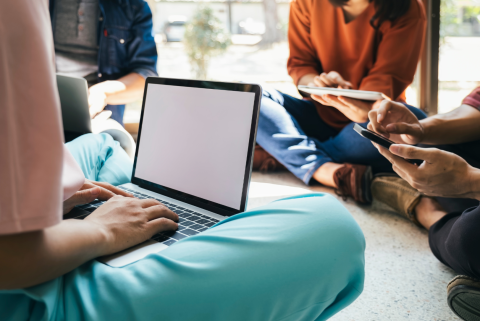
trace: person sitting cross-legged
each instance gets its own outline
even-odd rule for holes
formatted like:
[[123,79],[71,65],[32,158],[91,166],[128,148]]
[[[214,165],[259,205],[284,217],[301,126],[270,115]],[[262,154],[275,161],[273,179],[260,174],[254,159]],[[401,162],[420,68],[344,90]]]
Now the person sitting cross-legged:
[[[448,286],[448,304],[455,313],[466,320],[480,320],[480,149],[480,86],[468,96],[460,107],[449,113],[434,116],[419,121],[406,107],[401,104],[384,101],[379,109],[369,112],[370,123],[369,128],[397,143],[392,145],[388,150],[376,144],[377,149],[393,164],[393,170],[401,177],[387,176],[379,176],[372,181],[373,197],[391,206],[400,214],[429,231],[429,244],[434,255],[443,263],[461,275],[452,280]],[[424,160],[419,166],[407,162],[404,158]]]
[[[232,216],[196,235],[182,239],[166,249],[125,266],[116,268],[98,262],[94,258],[115,253],[143,242],[160,232],[177,229],[178,215],[154,199],[137,199],[108,184],[86,180],[82,168],[93,179],[122,180],[131,167],[115,166],[125,154],[116,155],[108,136],[84,135],[66,147],[63,142],[58,94],[55,80],[53,43],[46,0],[0,1],[0,113],[0,304],[0,320],[137,320],[227,320],[232,321],[255,320],[326,320],[355,300],[363,290],[365,240],[361,229],[343,205],[331,195],[318,193],[301,195],[285,199]],[[83,220],[62,219],[62,213],[68,212],[75,204],[86,202],[94,198],[110,199]]]
[[[405,90],[411,84],[416,70],[425,32],[426,19],[422,2],[417,0],[297,0],[291,2],[288,35],[290,54],[287,64],[287,69],[295,84],[319,87],[328,87],[381,92],[392,100],[405,102]],[[339,194],[352,197],[357,201],[366,203],[370,201],[369,187],[372,172],[391,171],[391,166],[372,146],[353,131],[354,123],[364,123],[368,121],[368,112],[378,106],[378,102],[353,99],[346,97],[306,95],[305,99],[298,99],[274,90],[264,90],[261,106],[257,139],[257,143],[275,159],[269,158],[257,148],[255,155],[259,168],[268,167],[268,160],[276,160],[306,184],[317,182],[337,189]],[[410,107],[419,119],[426,116],[420,109]]]

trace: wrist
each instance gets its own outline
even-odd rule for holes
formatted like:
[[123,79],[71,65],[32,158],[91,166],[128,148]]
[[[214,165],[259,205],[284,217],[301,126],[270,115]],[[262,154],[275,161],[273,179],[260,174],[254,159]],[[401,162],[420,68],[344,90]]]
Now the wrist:
[[109,254],[110,245],[112,241],[112,237],[110,232],[106,227],[91,220],[85,219],[82,221],[91,232],[91,236],[92,242],[96,245],[92,247],[93,253],[94,258]]

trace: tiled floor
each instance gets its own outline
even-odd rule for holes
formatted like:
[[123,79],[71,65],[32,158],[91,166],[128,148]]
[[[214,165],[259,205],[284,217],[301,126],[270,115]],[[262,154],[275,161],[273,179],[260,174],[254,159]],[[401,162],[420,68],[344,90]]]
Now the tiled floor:
[[[450,310],[446,302],[446,286],[449,280],[454,277],[454,272],[440,263],[431,253],[428,245],[427,232],[418,228],[409,222],[398,217],[385,206],[375,202],[370,206],[360,206],[348,199],[344,204],[359,224],[365,235],[367,245],[366,252],[366,278],[364,292],[354,303],[336,315],[331,320],[440,320],[459,320]],[[254,171],[250,189],[249,208],[263,205],[276,199],[312,191],[335,194],[332,189],[319,186],[308,187],[288,172],[283,172],[263,174]]]

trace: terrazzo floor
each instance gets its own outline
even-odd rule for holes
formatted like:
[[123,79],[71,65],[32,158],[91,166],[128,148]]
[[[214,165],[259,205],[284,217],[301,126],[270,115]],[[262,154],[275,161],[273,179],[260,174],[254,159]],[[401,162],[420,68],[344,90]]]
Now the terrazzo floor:
[[[429,250],[427,232],[397,216],[386,206],[374,201],[373,205],[365,206],[356,204],[353,200],[341,201],[351,213],[363,230],[366,240],[366,277],[364,291],[355,302],[329,320],[332,320],[449,320],[459,320],[448,307],[446,300],[446,285],[455,275],[453,271],[440,263]],[[289,172],[280,172],[263,174],[258,172],[253,172],[250,190],[248,208],[252,208],[266,204],[274,200],[311,191],[320,192],[326,192],[335,195],[333,189],[320,186],[306,186]]]

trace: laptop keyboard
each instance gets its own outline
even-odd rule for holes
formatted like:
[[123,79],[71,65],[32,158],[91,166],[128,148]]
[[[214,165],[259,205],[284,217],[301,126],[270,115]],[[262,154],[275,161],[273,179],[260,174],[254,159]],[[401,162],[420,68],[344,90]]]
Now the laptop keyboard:
[[[179,216],[178,230],[174,231],[162,232],[154,235],[151,239],[169,246],[181,239],[197,234],[206,230],[210,227],[219,222],[219,220],[213,218],[185,208],[154,197],[137,192],[124,187],[118,187],[140,199],[145,199],[152,198],[161,202]],[[100,206],[106,202],[97,200],[88,204],[77,206],[77,207],[90,213],[69,218],[79,219],[83,219],[86,217]]]

